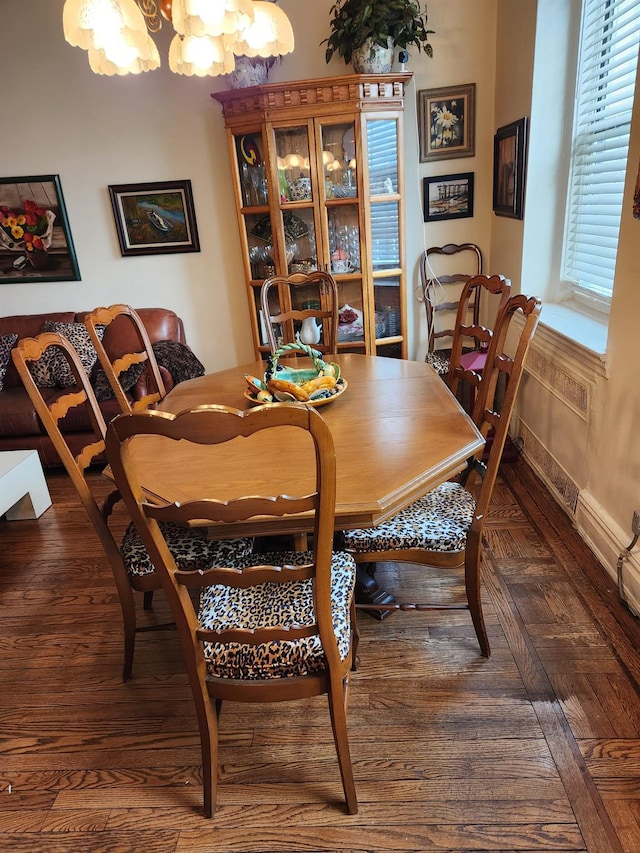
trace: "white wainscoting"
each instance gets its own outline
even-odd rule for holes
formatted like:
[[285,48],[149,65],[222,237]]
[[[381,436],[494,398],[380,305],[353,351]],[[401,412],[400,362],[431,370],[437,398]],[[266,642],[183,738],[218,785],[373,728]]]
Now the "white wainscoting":
[[[557,331],[541,323],[534,338],[525,366],[525,374],[511,426],[511,436],[519,438],[523,456],[573,522],[578,532],[612,579],[612,588],[617,587],[617,566],[619,557],[623,555],[623,592],[630,609],[640,615],[640,547],[629,554],[626,549],[630,542],[630,533],[614,522],[588,491],[586,469],[576,464],[576,459],[586,459],[597,419],[593,416],[602,385],[606,380],[606,362],[603,356],[567,338]],[[553,409],[554,430],[549,429],[547,413]]]

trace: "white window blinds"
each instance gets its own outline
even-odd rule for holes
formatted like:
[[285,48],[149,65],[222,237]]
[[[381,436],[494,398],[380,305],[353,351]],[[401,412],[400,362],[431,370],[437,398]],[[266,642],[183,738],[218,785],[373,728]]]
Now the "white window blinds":
[[583,0],[582,26],[577,81],[564,259],[564,276],[575,292],[609,299],[612,293],[629,142],[629,134],[638,57],[640,18],[637,0]]

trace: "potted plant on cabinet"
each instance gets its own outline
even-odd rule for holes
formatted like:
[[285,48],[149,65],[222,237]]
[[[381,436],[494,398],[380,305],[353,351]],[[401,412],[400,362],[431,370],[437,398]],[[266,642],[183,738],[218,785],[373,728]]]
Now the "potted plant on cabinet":
[[[427,28],[427,10],[422,11],[419,0],[342,0],[338,0],[331,9],[333,16],[330,23],[331,35],[321,43],[327,45],[325,57],[327,64],[335,53],[341,56],[348,65],[352,61],[356,72],[386,73],[390,71],[394,47],[406,50],[411,44],[432,58],[433,50],[428,38],[434,31]],[[381,50],[383,58],[376,58]]]

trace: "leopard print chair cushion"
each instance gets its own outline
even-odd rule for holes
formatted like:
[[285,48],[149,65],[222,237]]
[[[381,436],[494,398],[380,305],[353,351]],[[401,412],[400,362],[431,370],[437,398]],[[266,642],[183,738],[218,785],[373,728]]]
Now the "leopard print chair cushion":
[[[169,548],[179,568],[186,570],[206,569],[215,565],[222,566],[236,566],[236,562],[251,554],[253,547],[253,540],[248,538],[235,540],[208,540],[202,532],[170,523],[160,523]],[[124,534],[120,549],[127,571],[131,575],[140,576],[154,572],[153,563],[133,523],[131,523]]]
[[[308,625],[314,623],[312,588],[311,580],[297,582],[260,584],[246,589],[215,585],[203,589],[200,600],[199,621],[201,627],[220,631],[232,628],[256,628],[283,625]],[[277,641],[255,645],[236,643],[204,643],[204,651],[208,672],[212,677],[257,680],[301,676],[322,670],[327,666],[319,635],[314,636],[290,641]],[[333,626],[341,659],[346,660],[351,643],[350,604],[354,588],[356,567],[352,556],[343,552],[334,552],[332,559],[331,595]],[[241,561],[243,566],[258,565],[302,565],[312,560],[311,552],[279,552],[252,555]]]
[[445,349],[441,350],[429,351],[426,356],[425,361],[432,366],[438,375],[447,377],[449,371],[451,351],[450,349]]
[[401,511],[376,528],[349,530],[344,532],[344,543],[347,550],[362,553],[415,548],[439,552],[458,552],[464,550],[468,531],[471,525],[475,508],[475,501],[471,494],[459,484],[448,482],[439,486]]

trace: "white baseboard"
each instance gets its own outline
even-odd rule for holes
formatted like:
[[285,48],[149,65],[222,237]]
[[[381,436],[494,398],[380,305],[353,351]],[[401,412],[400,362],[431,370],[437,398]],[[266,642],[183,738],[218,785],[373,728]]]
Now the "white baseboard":
[[602,508],[588,490],[582,490],[579,497],[576,515],[576,526],[580,534],[617,586],[617,566],[620,555],[624,557],[622,565],[622,584],[624,597],[628,605],[635,615],[640,615],[640,545],[629,553],[625,550],[632,540],[632,533],[621,528]]
[[632,539],[632,533],[621,528],[597,502],[589,491],[578,487],[524,422],[520,421],[518,427],[520,435],[524,441],[523,456],[531,468],[546,486],[553,497],[572,520],[578,533],[596,557],[612,580],[615,589],[618,585],[617,568],[619,556],[623,554],[622,575],[622,588],[625,601],[635,615],[640,617],[640,542],[629,554],[626,550]]

